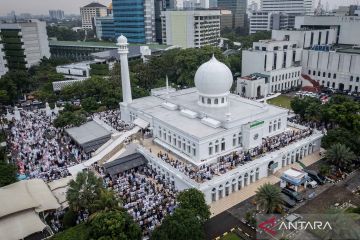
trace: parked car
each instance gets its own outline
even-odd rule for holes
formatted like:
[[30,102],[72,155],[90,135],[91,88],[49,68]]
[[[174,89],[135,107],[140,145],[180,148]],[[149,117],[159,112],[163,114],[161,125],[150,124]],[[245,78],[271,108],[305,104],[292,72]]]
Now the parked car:
[[286,195],[282,193],[281,194],[281,198],[283,202],[283,205],[289,208],[293,208],[296,204],[296,202]]
[[303,200],[303,198],[300,193],[297,192],[289,189],[287,188],[282,188],[282,190],[281,191],[292,199],[293,199],[298,202],[304,201]]
[[305,172],[309,174],[307,175],[312,179],[316,181],[319,185],[323,185],[325,182],[325,178],[321,175],[316,172],[316,171],[304,169]]
[[314,180],[311,181],[307,183],[307,187],[314,188],[316,188],[318,185],[316,181]]

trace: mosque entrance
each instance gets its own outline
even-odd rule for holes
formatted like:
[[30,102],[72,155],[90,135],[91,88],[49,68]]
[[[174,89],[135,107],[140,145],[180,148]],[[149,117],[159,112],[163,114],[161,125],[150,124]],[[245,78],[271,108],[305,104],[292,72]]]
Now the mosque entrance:
[[261,96],[261,86],[258,86],[257,89],[257,98],[260,98]]
[[269,176],[273,174],[274,174],[275,170],[278,166],[278,163],[273,161],[270,161],[268,165],[268,176]]

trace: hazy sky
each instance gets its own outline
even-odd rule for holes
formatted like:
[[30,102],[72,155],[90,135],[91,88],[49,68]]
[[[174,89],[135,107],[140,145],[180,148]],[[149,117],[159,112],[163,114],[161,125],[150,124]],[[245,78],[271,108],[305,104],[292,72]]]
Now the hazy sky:
[[[74,14],[79,14],[80,10],[78,9],[82,6],[88,4],[93,0],[0,0],[0,15],[4,15],[8,13],[13,9],[17,14],[25,12],[33,14],[48,14],[48,9],[61,9],[65,11],[65,14],[76,13]],[[342,5],[346,5],[359,3],[360,5],[360,0],[322,0],[322,3],[329,2],[331,8],[337,6]],[[112,1],[110,0],[99,0],[100,3],[107,5]],[[260,2],[260,0],[256,0],[254,1]],[[317,4],[318,0],[314,0]],[[253,0],[247,0],[250,2]]]

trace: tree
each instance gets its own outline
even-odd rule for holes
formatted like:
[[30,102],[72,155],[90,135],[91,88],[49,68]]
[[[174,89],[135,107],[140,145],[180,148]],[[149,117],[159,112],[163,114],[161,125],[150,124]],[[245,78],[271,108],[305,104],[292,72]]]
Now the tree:
[[64,228],[66,229],[72,227],[76,225],[77,215],[77,213],[70,209],[64,214],[63,220],[62,220]]
[[15,165],[13,164],[7,163],[3,160],[0,159],[0,187],[2,187],[15,182],[17,181],[16,177],[17,171],[17,169]]
[[102,189],[104,188],[101,179],[95,176],[95,174],[91,171],[87,171],[85,172],[81,172],[77,175],[75,180],[71,180],[69,184],[69,188],[67,192],[66,198],[68,202],[71,209],[76,212],[82,209],[86,209],[90,210],[92,205],[97,200],[100,198],[100,194]]
[[349,169],[350,166],[352,162],[356,159],[356,155],[347,147],[341,143],[337,143],[337,144],[332,145],[327,151],[325,155],[326,159],[329,163],[334,165],[340,169],[342,170]]
[[194,188],[190,188],[179,193],[177,197],[177,201],[179,202],[178,208],[191,210],[199,219],[201,223],[203,223],[210,218],[211,213],[210,212],[209,207],[206,203],[204,196],[204,194],[200,191]]
[[78,225],[70,228],[55,235],[50,239],[55,240],[75,240],[73,239],[80,240],[86,240],[90,239],[89,232],[90,230],[87,224],[86,223],[82,223]]
[[194,213],[188,209],[177,208],[173,215],[168,215],[163,221],[162,225],[156,228],[151,235],[151,239],[158,240],[182,240],[186,239],[197,240],[201,240],[205,238],[204,231],[201,223]]
[[116,198],[115,194],[111,190],[105,189],[101,189],[99,199],[94,200],[94,201],[91,205],[92,212],[96,212],[105,210],[105,211],[117,209],[120,209],[120,203],[118,199]]
[[74,126],[79,126],[86,122],[86,116],[80,111],[71,112],[65,111],[61,111],[59,115],[54,121],[54,126],[58,128],[62,128],[64,127],[73,125]]
[[111,211],[103,211],[98,213],[91,219],[89,224],[90,226],[90,234],[91,238],[96,239],[103,239],[101,240],[111,239],[132,240],[141,239],[141,230],[139,226],[135,223],[130,215],[124,210],[118,211],[120,210],[113,210]]
[[279,208],[279,207],[282,202],[281,195],[281,191],[279,187],[274,185],[272,185],[269,183],[265,183],[257,189],[255,198],[257,203],[260,208],[261,209],[267,213],[274,213],[277,208]]

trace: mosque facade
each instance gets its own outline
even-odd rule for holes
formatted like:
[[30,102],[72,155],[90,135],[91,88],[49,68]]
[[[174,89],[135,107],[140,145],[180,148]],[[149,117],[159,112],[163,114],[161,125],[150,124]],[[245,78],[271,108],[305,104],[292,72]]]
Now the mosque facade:
[[[118,41],[122,72],[122,85],[124,100],[120,103],[121,117],[124,121],[134,123],[151,132],[152,142],[165,152],[171,153],[180,161],[199,169],[203,169],[207,166],[212,166],[225,158],[231,157],[240,152],[249,153],[263,145],[263,140],[278,136],[291,129],[305,131],[306,127],[287,122],[288,110],[274,106],[244,98],[230,92],[233,82],[233,77],[229,68],[214,57],[199,67],[195,75],[195,87],[182,90],[170,89],[168,85],[158,91],[153,91],[151,96],[132,100],[127,56],[127,41],[124,36],[120,36]],[[239,165],[229,167],[229,170],[222,173],[217,173],[209,179],[199,181],[191,178],[181,170],[162,160],[150,149],[140,144],[137,150],[145,156],[149,165],[161,173],[166,178],[173,182],[179,190],[194,187],[204,192],[207,203],[216,201],[248,185],[272,174],[281,168],[300,160],[306,156],[320,150],[322,133],[316,131],[278,150],[261,154]]]

